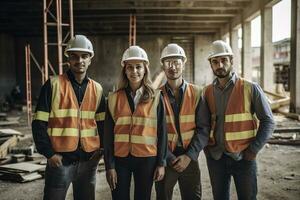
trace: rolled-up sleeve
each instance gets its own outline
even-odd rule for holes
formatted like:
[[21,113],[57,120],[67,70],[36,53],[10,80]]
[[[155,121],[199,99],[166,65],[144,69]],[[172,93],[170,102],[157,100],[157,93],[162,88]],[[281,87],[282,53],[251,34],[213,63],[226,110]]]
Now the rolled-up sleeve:
[[252,152],[257,153],[261,150],[264,145],[272,135],[273,131],[274,131],[275,123],[273,117],[272,111],[268,103],[265,95],[261,87],[257,84],[253,84],[252,87],[252,106],[251,108],[253,113],[255,113],[259,121],[259,125],[255,139],[250,145],[250,147],[249,147]]

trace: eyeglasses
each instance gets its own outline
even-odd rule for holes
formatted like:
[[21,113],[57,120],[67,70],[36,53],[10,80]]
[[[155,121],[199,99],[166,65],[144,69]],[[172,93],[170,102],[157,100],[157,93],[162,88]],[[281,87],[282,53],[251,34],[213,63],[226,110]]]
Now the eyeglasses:
[[174,59],[167,59],[169,60],[165,60],[163,63],[163,66],[167,69],[168,69],[174,66],[176,68],[180,68],[182,65],[182,61],[181,59],[177,59],[173,60]]

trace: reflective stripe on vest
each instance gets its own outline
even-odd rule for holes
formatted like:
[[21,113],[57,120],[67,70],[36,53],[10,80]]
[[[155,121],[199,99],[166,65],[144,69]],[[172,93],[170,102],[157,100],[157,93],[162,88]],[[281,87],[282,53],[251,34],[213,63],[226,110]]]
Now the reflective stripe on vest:
[[139,103],[133,114],[131,111],[126,94],[124,90],[120,90],[108,95],[108,104],[109,110],[115,123],[114,132],[114,155],[120,157],[126,157],[130,154],[137,157],[142,157],[157,156],[157,108],[159,101],[160,93],[156,93],[155,98],[146,103]]
[[[225,113],[224,129],[224,133],[225,147],[227,151],[235,153],[240,152],[247,148],[252,140],[254,139],[256,134],[257,124],[256,118],[251,112],[251,101],[252,83],[240,78],[236,82],[233,89],[228,101]],[[216,121],[216,114],[214,92],[213,85],[209,85],[205,90],[204,94],[207,101],[209,105],[209,108],[212,114],[211,117],[211,131],[209,140],[208,145],[216,145],[215,139],[214,132]]]
[[[83,150],[87,152],[91,152],[100,148],[100,143],[96,121],[97,119],[102,120],[104,119],[104,114],[99,112],[96,116],[96,111],[100,103],[102,95],[102,87],[97,83],[90,79],[89,80],[80,108],[72,86],[66,74],[64,74],[52,78],[51,81],[52,95],[51,110],[48,121],[48,129],[47,131],[50,138],[53,149],[57,152],[68,152],[75,151],[78,146],[79,139]],[[46,119],[46,114],[38,111],[36,116],[40,119]]]
[[[190,143],[193,136],[196,125],[195,122],[195,111],[201,95],[201,90],[198,86],[188,83],[186,89],[184,93],[180,111],[179,116],[180,133],[182,140],[183,144],[183,148],[186,149]],[[164,85],[161,89],[163,93],[166,110],[166,118],[168,137],[168,145],[169,149],[173,152],[176,147],[178,139],[178,134],[175,123],[175,118],[174,113],[166,90]]]
[[41,111],[37,111],[34,115],[33,119],[35,120],[39,120],[43,121],[48,122],[49,118],[49,113],[47,112]]

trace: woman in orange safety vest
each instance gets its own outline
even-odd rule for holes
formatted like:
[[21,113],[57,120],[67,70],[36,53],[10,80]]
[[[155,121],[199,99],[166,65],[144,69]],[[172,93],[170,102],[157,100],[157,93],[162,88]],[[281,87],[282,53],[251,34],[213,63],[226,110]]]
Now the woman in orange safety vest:
[[130,199],[130,193],[131,177],[133,173],[135,191],[134,192],[134,199],[139,200],[150,199],[153,182],[161,180],[164,176],[166,162],[167,140],[167,135],[165,121],[165,114],[161,92],[154,90],[151,86],[149,66],[149,61],[146,52],[138,46],[131,46],[124,52],[121,63],[122,67],[122,71],[121,76],[117,90],[108,96],[107,115],[105,119],[104,143],[106,175],[107,181],[112,191],[112,198],[116,200],[120,199],[125,200]]

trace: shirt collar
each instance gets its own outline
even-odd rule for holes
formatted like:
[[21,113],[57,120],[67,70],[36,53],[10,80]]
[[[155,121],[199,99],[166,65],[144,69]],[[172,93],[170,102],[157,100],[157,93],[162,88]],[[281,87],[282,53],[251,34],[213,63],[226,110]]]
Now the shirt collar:
[[[182,95],[183,94],[187,86],[187,83],[184,79],[182,83],[179,87],[179,91]],[[172,94],[174,96],[173,92],[170,85],[169,86],[168,81],[165,85],[166,90],[168,94]]]
[[[142,95],[143,94],[144,88],[142,85],[140,88],[136,90],[136,96],[137,94]],[[129,83],[128,85],[125,89],[126,92],[131,95],[132,94],[132,90],[130,86],[129,87]]]
[[[231,72],[231,76],[227,83],[226,84],[224,88],[225,88],[231,84],[235,84],[238,78],[238,74],[237,76],[236,72]],[[213,82],[213,85],[218,86],[219,84],[218,78],[215,78]]]
[[84,83],[87,83],[89,79],[87,75],[87,73],[83,80],[81,84],[79,84],[76,80],[74,75],[71,71],[70,68],[66,73],[70,81],[75,82],[80,85]]

